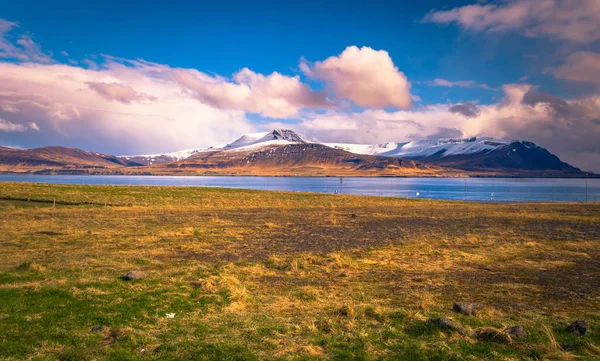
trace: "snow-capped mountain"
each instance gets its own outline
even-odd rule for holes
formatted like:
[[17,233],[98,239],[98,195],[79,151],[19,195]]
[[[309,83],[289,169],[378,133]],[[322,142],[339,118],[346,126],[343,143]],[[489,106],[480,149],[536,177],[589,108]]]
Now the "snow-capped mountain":
[[402,143],[388,143],[376,145],[330,143],[326,145],[354,153],[406,158],[443,166],[473,171],[503,171],[507,170],[516,171],[520,170],[533,171],[551,171],[580,172],[580,170],[562,161],[544,148],[528,141],[510,140],[485,137],[472,137],[455,139],[449,138],[420,140]]
[[109,155],[61,147],[50,147],[28,150],[18,150],[0,147],[0,170],[38,171],[45,166],[53,171],[104,172],[111,171],[130,174],[179,174],[183,172],[195,174],[266,174],[272,175],[293,174],[322,175],[427,175],[452,175],[545,176],[576,177],[587,174],[564,162],[544,148],[531,142],[481,137],[454,139],[432,139],[376,144],[320,143],[310,141],[291,130],[279,129],[268,132],[246,134],[229,144],[203,148],[197,148],[167,153],[113,157]]
[[251,133],[242,136],[233,142],[225,145],[221,145],[204,148],[197,148],[184,150],[168,153],[164,153],[141,155],[129,155],[119,156],[118,158],[137,163],[141,165],[152,165],[169,163],[184,160],[196,154],[209,151],[232,150],[236,149],[241,150],[258,148],[266,146],[273,146],[297,143],[310,143],[306,139],[293,131],[285,129],[277,129],[269,132]]
[[513,141],[502,139],[498,139],[483,137],[471,137],[473,138],[453,139],[448,138],[419,140],[409,142],[397,143],[393,142],[375,145],[359,144],[329,143],[324,144],[336,148],[359,154],[374,154],[387,156],[411,158],[423,158],[435,156],[444,157],[455,155],[474,154],[484,152],[489,152],[511,144]]
[[218,149],[223,150],[265,146],[274,145],[282,145],[294,143],[309,143],[309,141],[293,131],[285,129],[278,129],[270,132],[252,133],[244,135],[235,141],[221,148],[210,148],[213,149]]
[[247,153],[258,152],[264,149],[274,149],[278,147],[295,144],[317,144],[355,154],[409,159],[439,166],[463,170],[483,172],[502,172],[517,175],[522,171],[533,171],[548,174],[555,172],[579,173],[580,170],[565,163],[545,149],[531,142],[483,137],[427,139],[408,142],[393,142],[380,144],[314,143],[293,131],[285,129],[278,129],[268,132],[246,134],[232,142],[223,146],[215,146],[207,148],[192,149],[171,153],[134,156],[123,156],[118,158],[144,165],[151,165],[169,163],[202,157],[208,152],[214,153],[219,152],[220,156],[225,152]]

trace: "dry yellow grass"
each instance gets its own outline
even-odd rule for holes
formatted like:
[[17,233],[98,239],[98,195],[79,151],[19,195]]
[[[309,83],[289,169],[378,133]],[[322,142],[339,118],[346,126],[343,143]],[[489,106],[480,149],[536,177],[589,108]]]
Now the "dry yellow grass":
[[[600,204],[488,204],[197,188],[58,186],[3,183],[0,196],[31,201],[0,201],[0,329],[5,330],[0,346],[0,359],[259,359],[543,359],[598,358],[600,307]],[[475,339],[429,328],[425,320],[439,316],[451,317],[470,329],[500,330],[519,323],[531,334],[525,341],[507,343]],[[485,304],[478,316],[464,316],[451,312],[452,301],[472,301]],[[576,318],[589,320],[591,333],[581,339],[567,334],[563,328]],[[143,281],[125,282],[118,277],[130,270],[142,270],[148,277]],[[101,333],[89,331],[96,323],[105,326]],[[52,205],[53,199],[82,205]]]

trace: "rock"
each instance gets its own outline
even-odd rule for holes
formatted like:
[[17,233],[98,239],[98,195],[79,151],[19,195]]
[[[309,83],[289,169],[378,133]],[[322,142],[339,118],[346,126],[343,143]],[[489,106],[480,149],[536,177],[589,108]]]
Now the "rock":
[[504,344],[511,344],[513,340],[509,334],[492,327],[484,327],[477,330],[477,338],[480,340],[491,341]]
[[437,327],[445,331],[453,331],[457,332],[462,335],[473,337],[476,336],[475,332],[468,330],[458,323],[445,317],[430,319],[426,322],[429,324]]
[[139,271],[130,271],[125,274],[124,274],[122,278],[126,281],[135,280],[141,280],[145,278],[146,276],[143,272]]
[[570,333],[580,336],[582,336],[586,334],[587,330],[587,322],[583,320],[577,320],[567,327],[566,330]]
[[521,326],[514,326],[506,329],[503,332],[510,336],[513,340],[519,339],[526,338],[528,335],[524,328]]
[[99,332],[103,330],[103,326],[101,325],[97,325],[93,326],[91,331],[94,332]]
[[476,315],[479,310],[483,307],[482,305],[477,303],[456,302],[454,303],[453,304],[453,310],[456,312],[461,313],[467,315]]
[[358,216],[355,214],[351,214],[351,218],[355,218]]

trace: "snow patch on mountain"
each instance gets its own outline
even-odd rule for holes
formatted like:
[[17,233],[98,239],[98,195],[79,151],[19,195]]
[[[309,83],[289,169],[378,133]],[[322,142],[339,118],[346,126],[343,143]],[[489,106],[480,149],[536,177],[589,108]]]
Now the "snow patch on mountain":
[[270,132],[256,133],[252,133],[244,135],[235,141],[222,148],[223,150],[234,149],[247,148],[259,146],[282,145],[296,143],[310,143],[305,138],[290,130],[284,129],[278,129]]
[[420,140],[402,143],[387,143],[375,145],[359,144],[331,143],[326,143],[325,145],[358,154],[378,155],[395,157],[416,158],[422,158],[435,156],[440,157],[469,154],[488,153],[505,146],[509,145],[514,141],[483,137],[473,137],[471,138],[453,139],[449,138]]

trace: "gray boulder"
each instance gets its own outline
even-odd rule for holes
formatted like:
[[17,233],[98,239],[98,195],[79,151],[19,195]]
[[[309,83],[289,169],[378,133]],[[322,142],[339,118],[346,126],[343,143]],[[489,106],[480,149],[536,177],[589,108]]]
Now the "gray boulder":
[[141,280],[145,278],[146,276],[143,272],[139,271],[130,271],[128,272],[122,276],[123,280],[127,281],[136,280]]
[[456,332],[462,335],[471,337],[475,337],[476,333],[467,329],[458,323],[450,319],[443,317],[440,318],[430,319],[426,322],[444,331],[451,331]]
[[515,326],[505,329],[503,332],[509,335],[513,340],[526,338],[528,335],[524,328],[521,326]]
[[454,303],[453,304],[453,310],[456,312],[461,313],[467,315],[476,315],[479,310],[484,306],[480,305],[482,304],[476,303],[456,302]]

